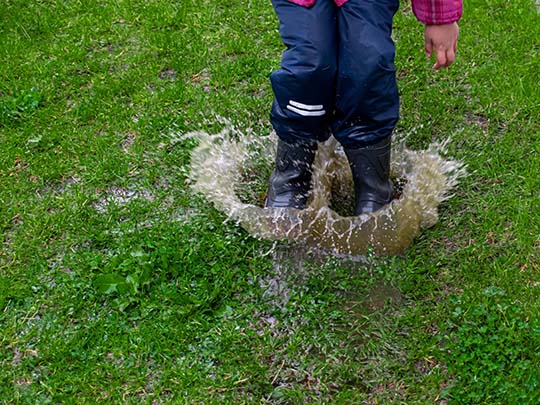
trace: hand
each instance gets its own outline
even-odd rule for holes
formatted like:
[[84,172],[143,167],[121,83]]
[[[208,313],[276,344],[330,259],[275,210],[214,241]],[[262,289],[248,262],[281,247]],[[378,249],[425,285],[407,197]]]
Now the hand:
[[449,66],[454,62],[456,53],[459,33],[459,28],[457,22],[456,23],[441,25],[426,25],[425,30],[425,50],[427,59],[430,57],[435,50],[436,56],[436,62],[433,67],[434,70],[438,70]]

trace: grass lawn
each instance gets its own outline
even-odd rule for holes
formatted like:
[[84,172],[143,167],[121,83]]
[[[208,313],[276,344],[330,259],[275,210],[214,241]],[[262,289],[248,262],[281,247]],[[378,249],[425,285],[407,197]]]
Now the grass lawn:
[[415,149],[450,137],[449,155],[467,163],[469,175],[440,210],[440,222],[422,234],[403,256],[357,262],[320,257],[285,246],[256,240],[230,222],[186,185],[192,140],[177,137],[198,128],[214,133],[222,128],[221,116],[240,126],[269,134],[268,112],[272,99],[268,75],[279,66],[282,47],[270,1],[194,0],[69,1],[3,0],[0,4],[0,366],[0,401],[7,403],[94,403],[98,401],[137,403],[387,403],[539,404],[540,396],[540,16],[535,0],[468,0],[465,5],[458,60],[449,71],[431,72],[423,54],[423,33],[405,1],[395,21],[399,85],[402,98],[402,117],[398,129]]

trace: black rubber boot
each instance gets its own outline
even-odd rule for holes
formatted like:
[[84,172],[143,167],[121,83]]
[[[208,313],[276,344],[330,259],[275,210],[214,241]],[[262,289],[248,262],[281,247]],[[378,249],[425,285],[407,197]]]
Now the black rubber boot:
[[354,183],[356,201],[355,208],[355,215],[367,214],[377,211],[392,200],[393,196],[393,185],[389,178],[390,169],[391,143],[390,137],[378,142],[378,143],[357,149],[349,149],[345,148],[345,152],[349,161],[353,177]]
[[311,185],[312,170],[312,166],[317,148],[317,142],[313,141],[291,144],[285,142],[280,139],[278,142],[276,158],[276,167],[270,176],[268,193],[266,198],[265,207],[276,208],[282,208],[286,207],[290,208],[305,209]]

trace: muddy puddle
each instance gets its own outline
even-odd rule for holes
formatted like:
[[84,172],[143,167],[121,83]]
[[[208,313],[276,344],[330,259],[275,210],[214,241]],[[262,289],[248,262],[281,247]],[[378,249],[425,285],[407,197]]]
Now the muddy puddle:
[[199,142],[191,154],[190,179],[193,189],[202,194],[229,218],[257,238],[298,242],[335,255],[357,256],[372,252],[379,255],[392,255],[402,253],[423,229],[433,226],[438,220],[438,208],[441,202],[450,197],[450,192],[465,171],[462,163],[445,157],[445,144],[433,144],[426,150],[415,151],[408,149],[403,141],[394,141],[392,153],[391,176],[400,188],[400,194],[392,203],[374,214],[357,216],[351,216],[354,198],[352,177],[345,155],[338,143],[332,138],[320,146],[315,160],[312,189],[308,208],[304,210],[262,208],[269,176],[273,167],[277,139],[275,135],[261,136],[250,131],[243,132],[230,126],[215,134],[198,131],[187,134],[182,138],[194,138]]

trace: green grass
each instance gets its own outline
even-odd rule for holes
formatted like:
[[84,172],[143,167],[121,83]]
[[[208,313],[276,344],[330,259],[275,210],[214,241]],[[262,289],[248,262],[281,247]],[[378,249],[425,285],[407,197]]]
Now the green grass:
[[238,126],[269,133],[268,111],[272,98],[268,75],[279,66],[282,49],[270,1],[39,1],[3,0],[0,9],[0,401],[19,403],[170,402],[185,403],[435,403],[537,404],[540,400],[539,260],[540,256],[540,84],[538,80],[540,19],[533,0],[466,1],[458,62],[448,71],[432,73],[422,54],[422,31],[405,3],[396,18],[397,64],[403,116],[398,129],[413,147],[424,147],[434,140],[450,139],[449,154],[467,163],[469,175],[457,188],[455,197],[442,205],[440,223],[423,233],[403,256],[358,263],[299,253],[284,246],[268,256],[271,244],[253,239],[189,190],[186,180],[192,141],[171,142],[171,135],[201,128],[212,132],[220,129],[218,117],[227,117]]

